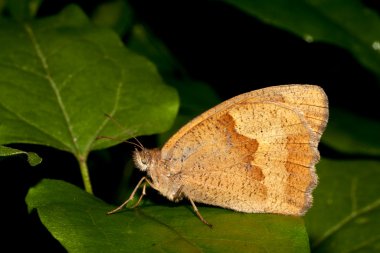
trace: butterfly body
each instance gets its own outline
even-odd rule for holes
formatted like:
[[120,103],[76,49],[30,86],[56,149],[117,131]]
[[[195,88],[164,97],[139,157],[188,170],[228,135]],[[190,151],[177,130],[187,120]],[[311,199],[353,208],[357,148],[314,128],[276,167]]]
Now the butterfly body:
[[151,181],[150,185],[156,190],[171,201],[178,201],[182,199],[183,195],[181,191],[182,187],[179,174],[176,175],[171,173],[166,164],[161,158],[161,153],[159,149],[144,149],[142,150],[135,150],[133,157],[136,166],[142,171],[146,171],[148,176]]

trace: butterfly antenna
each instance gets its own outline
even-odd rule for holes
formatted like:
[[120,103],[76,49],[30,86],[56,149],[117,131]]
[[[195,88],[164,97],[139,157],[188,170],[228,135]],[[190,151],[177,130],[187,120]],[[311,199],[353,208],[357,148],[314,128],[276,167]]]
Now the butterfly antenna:
[[137,143],[138,144],[140,149],[142,150],[145,149],[141,142],[135,137],[132,137]]
[[[127,130],[121,123],[116,120],[110,115],[106,113],[104,113],[105,116],[113,122],[121,129],[125,132],[128,132],[128,128]],[[135,137],[133,135],[132,137],[137,143],[137,144],[133,142],[127,141],[122,141],[124,142],[132,144],[137,147],[141,149],[141,150],[145,149],[141,142]],[[120,141],[121,140],[115,139],[112,140],[116,140]]]
[[140,149],[144,149],[144,147],[140,144],[142,143],[135,143],[130,141],[124,140],[119,140],[121,139],[105,136],[99,136],[95,139],[107,139],[111,140],[120,141],[126,143],[131,144]]

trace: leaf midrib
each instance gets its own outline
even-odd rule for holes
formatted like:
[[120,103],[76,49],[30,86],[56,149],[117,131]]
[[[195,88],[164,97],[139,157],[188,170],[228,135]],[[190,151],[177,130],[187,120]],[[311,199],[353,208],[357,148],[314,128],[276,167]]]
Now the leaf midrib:
[[148,214],[142,210],[139,210],[140,213],[145,217],[160,225],[165,227],[166,228],[174,234],[183,240],[189,245],[199,250],[200,253],[201,251],[201,249],[196,245],[192,242],[187,239],[185,235],[175,229],[166,223]]
[[68,130],[70,136],[70,140],[76,154],[81,155],[80,150],[76,142],[68,113],[64,104],[58,88],[56,83],[50,73],[48,65],[45,57],[33,31],[32,27],[28,24],[24,24],[24,28],[26,32],[29,37],[38,58],[45,72],[45,77],[53,91],[56,97],[59,107],[61,111]]

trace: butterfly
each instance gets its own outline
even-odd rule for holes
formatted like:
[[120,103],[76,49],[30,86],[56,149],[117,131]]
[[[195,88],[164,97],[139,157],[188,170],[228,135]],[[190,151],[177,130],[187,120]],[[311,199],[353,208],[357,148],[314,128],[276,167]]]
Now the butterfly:
[[221,103],[193,119],[172,136],[161,149],[136,149],[133,156],[136,167],[147,173],[139,182],[129,198],[119,207],[109,212],[109,214],[119,211],[132,199],[139,187],[143,183],[143,191],[135,207],[139,204],[146,191],[146,183],[173,202],[184,198],[189,200],[197,216],[206,224],[212,226],[202,217],[194,202],[217,206],[247,213],[273,213],[299,216],[305,214],[312,204],[312,192],[319,181],[315,171],[315,164],[319,161],[320,157],[317,147],[328,120],[328,99],[322,88],[314,85],[302,85],[294,84],[268,87],[239,95]]

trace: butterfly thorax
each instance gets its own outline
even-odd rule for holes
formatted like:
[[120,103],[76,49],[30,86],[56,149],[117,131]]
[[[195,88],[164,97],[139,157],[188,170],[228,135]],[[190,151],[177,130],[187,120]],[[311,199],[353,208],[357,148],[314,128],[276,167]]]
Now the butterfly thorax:
[[140,150],[135,150],[133,155],[133,159],[136,166],[138,168],[142,171],[146,171],[148,176],[152,183],[152,187],[154,188],[170,200],[174,201],[179,200],[180,194],[179,196],[178,192],[181,187],[180,183],[178,182],[178,178],[171,175],[169,170],[161,158],[161,151],[158,149],[144,149]]

